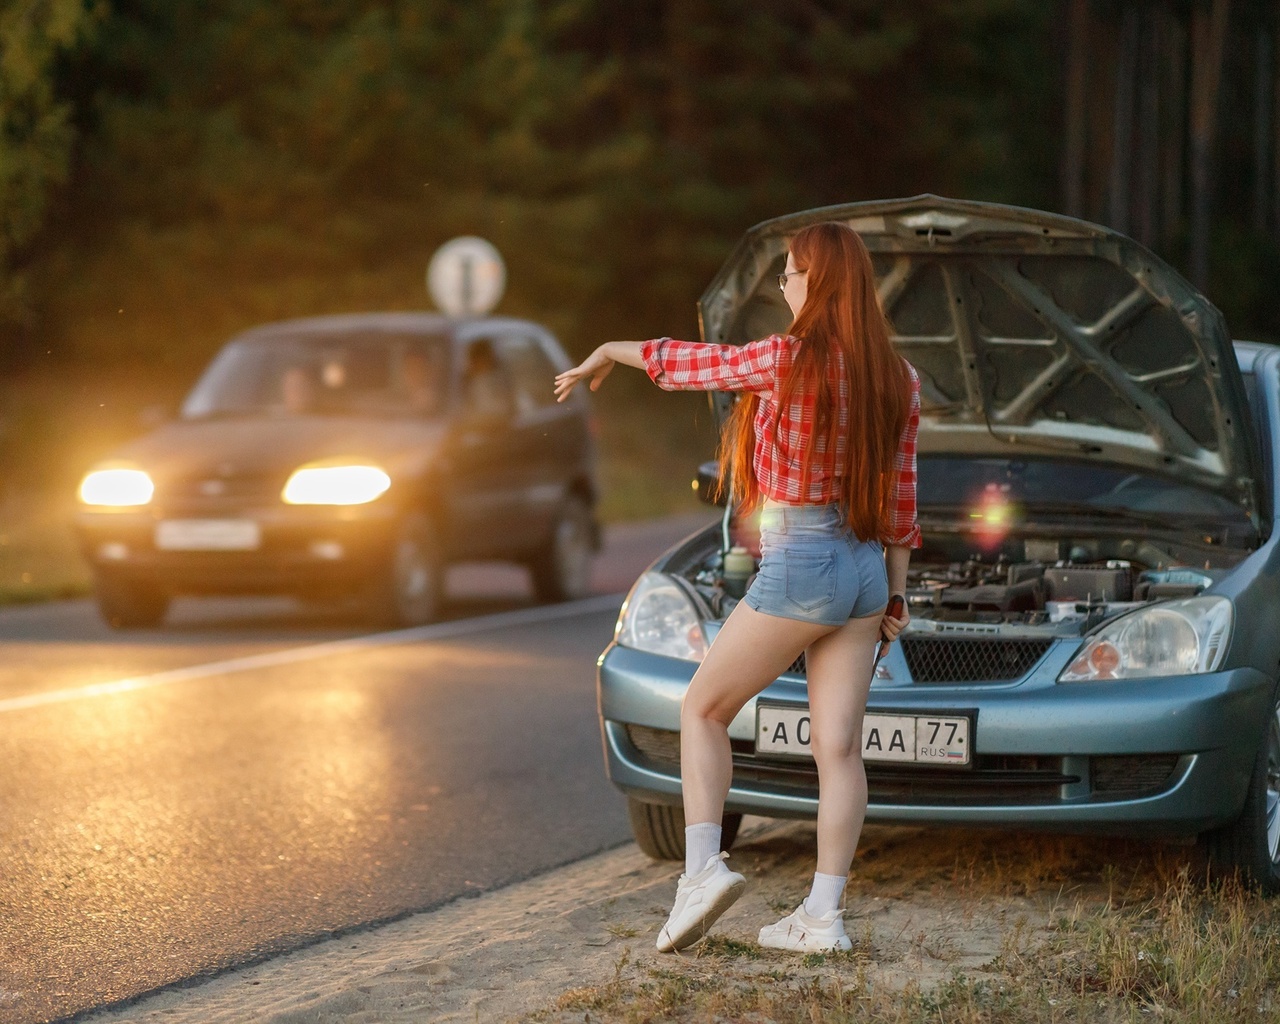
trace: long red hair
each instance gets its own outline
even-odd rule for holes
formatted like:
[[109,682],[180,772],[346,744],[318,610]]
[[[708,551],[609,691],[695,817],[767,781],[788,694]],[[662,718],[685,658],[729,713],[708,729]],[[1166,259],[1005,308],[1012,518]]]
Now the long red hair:
[[[806,494],[816,458],[824,460],[837,482],[836,499],[848,509],[850,525],[860,540],[886,540],[897,483],[895,460],[901,435],[909,416],[912,387],[908,367],[891,345],[888,324],[877,297],[870,255],[858,234],[844,224],[828,222],[804,228],[791,239],[790,250],[796,271],[807,271],[807,297],[787,333],[800,340],[792,364],[779,383],[775,401],[779,411],[797,403],[802,411],[802,451],[787,453],[799,458]],[[755,422],[760,395],[747,392],[739,397],[722,436],[721,485],[731,472],[732,494],[744,513],[752,511],[762,498],[752,462],[756,445]],[[837,376],[831,369],[832,360],[840,361],[849,386],[848,430],[842,467],[834,465],[839,428]],[[775,420],[774,442],[783,448]]]

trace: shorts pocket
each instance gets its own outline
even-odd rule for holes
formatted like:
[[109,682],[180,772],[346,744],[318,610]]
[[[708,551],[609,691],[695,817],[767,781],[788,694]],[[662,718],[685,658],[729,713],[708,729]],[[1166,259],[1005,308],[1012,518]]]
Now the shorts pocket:
[[836,587],[835,553],[828,549],[809,551],[799,548],[783,549],[785,576],[785,597],[795,606],[809,613],[829,603],[834,599]]

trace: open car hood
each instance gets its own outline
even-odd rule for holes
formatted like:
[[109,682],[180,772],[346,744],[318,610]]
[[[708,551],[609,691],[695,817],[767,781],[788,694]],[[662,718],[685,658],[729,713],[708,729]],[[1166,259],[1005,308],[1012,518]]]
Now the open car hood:
[[1093,460],[1194,483],[1237,501],[1260,527],[1257,488],[1259,458],[1231,340],[1220,312],[1166,263],[1129,238],[1096,224],[1028,209],[924,195],[909,199],[845,204],[769,220],[749,230],[703,295],[698,306],[703,340],[738,344],[786,329],[792,319],[776,283],[792,236],[804,226],[830,220],[846,223],[861,235],[874,259],[879,291],[899,352],[919,370],[922,383],[921,452],[1007,456],[1019,454]]

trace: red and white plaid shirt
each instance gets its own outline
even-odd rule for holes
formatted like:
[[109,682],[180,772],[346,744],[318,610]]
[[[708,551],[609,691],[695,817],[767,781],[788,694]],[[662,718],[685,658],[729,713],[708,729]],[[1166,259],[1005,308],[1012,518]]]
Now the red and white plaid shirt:
[[[775,384],[789,371],[799,339],[777,334],[739,346],[686,342],[663,337],[642,343],[642,354],[648,374],[664,390],[753,391],[761,396],[756,417],[753,465],[761,493],[774,500],[795,504],[826,504],[839,499],[835,466],[843,466],[851,398],[848,380],[843,372],[843,354],[830,364],[834,384],[838,385],[838,437],[835,458],[827,457],[825,438],[818,438],[807,494],[802,494],[801,425],[805,420],[802,395],[797,395],[786,409],[780,410],[774,399]],[[920,410],[920,381],[915,369],[908,364],[913,389],[910,410],[896,456],[897,490],[887,535],[881,538],[886,544],[919,547],[923,544],[917,520],[916,487],[916,442]]]

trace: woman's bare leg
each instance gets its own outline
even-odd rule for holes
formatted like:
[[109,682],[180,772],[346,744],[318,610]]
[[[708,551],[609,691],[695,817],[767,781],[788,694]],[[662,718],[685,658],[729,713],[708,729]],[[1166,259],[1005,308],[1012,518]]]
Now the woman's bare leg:
[[731,749],[726,728],[745,704],[777,678],[800,653],[833,628],[757,612],[744,601],[737,604],[716,637],[686,692],[681,711],[681,776],[686,824],[721,822],[732,775]]
[[872,663],[883,612],[853,620],[811,643],[806,656],[809,701],[811,745],[819,773],[819,804],[817,830],[818,852],[817,870],[824,874],[844,877],[848,874],[864,822],[867,803],[867,784],[861,753],[862,726],[873,669]]

